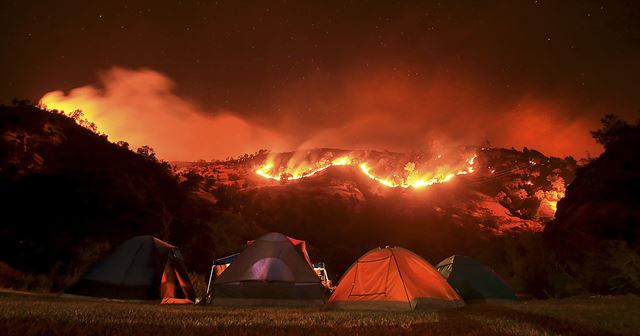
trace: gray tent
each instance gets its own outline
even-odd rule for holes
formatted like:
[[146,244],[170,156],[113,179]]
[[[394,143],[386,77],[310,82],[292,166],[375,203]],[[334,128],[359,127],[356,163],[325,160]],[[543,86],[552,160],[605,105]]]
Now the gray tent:
[[306,249],[303,241],[296,240],[279,233],[269,233],[250,243],[248,247],[236,257],[230,265],[214,282],[212,304],[217,305],[320,305],[324,303],[325,295],[325,288],[305,255]]
[[113,299],[136,300],[163,300],[163,303],[178,303],[193,302],[195,294],[182,261],[182,257],[178,248],[151,236],[137,236],[125,242],[91,268],[82,278],[65,292],[69,294]]
[[508,284],[501,279],[494,271],[485,265],[469,257],[457,255],[454,255],[440,262],[436,267],[441,274],[446,278],[448,282],[459,294],[466,301],[494,302],[499,301],[517,301],[515,294]]

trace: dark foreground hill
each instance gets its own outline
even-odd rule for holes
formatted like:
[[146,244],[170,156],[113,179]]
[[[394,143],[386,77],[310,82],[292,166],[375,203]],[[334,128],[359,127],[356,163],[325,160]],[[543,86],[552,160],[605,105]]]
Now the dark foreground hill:
[[[77,124],[73,119],[57,113],[51,113],[29,106],[1,106],[0,111],[0,201],[2,207],[0,234],[0,259],[22,272],[41,275],[39,284],[27,284],[57,290],[67,285],[91,263],[115,245],[135,235],[150,234],[186,248],[183,252],[192,269],[200,264],[205,268],[212,253],[227,241],[240,242],[244,237],[241,226],[222,227],[231,216],[196,197],[176,179],[168,164],[159,162],[148,148],[140,148],[137,153],[126,148],[126,144],[119,146]],[[212,247],[214,236],[226,236]],[[224,249],[239,248],[232,244]],[[243,238],[235,237],[236,232]]]
[[576,178],[567,189],[566,197],[559,203],[555,221],[546,226],[545,236],[550,243],[558,260],[570,274],[589,290],[594,292],[615,293],[640,292],[640,210],[640,124],[630,125],[612,116],[607,116],[603,121],[603,129],[593,132],[595,138],[605,146],[605,152],[585,166],[578,170]]

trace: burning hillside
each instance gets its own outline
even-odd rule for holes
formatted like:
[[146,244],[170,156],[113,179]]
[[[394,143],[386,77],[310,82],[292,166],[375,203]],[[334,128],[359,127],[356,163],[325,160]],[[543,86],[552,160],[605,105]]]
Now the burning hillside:
[[[274,190],[284,186],[291,192],[300,192],[295,187],[308,188],[302,193],[328,196],[340,195],[352,203],[369,203],[367,196],[378,197],[396,189],[417,192],[411,198],[420,198],[420,191],[450,184],[453,189],[438,188],[438,193],[450,193],[455,189],[461,188],[470,193],[481,193],[481,212],[459,206],[452,214],[468,216],[465,224],[481,225],[478,213],[491,214],[483,226],[499,232],[516,227],[528,229],[540,230],[545,221],[554,217],[557,202],[564,196],[566,182],[572,180],[576,161],[549,158],[536,151],[522,151],[472,147],[457,147],[447,150],[432,148],[428,150],[405,153],[373,150],[351,150],[324,148],[277,153],[262,150],[253,155],[244,155],[238,158],[210,163],[202,162],[177,169],[177,173],[187,185],[210,203],[238,201],[228,199],[227,190],[236,190],[239,197],[251,197],[251,192],[258,189],[270,188]],[[76,121],[95,132],[97,125],[91,120],[84,120],[81,113],[76,116],[75,112],[70,114]],[[40,104],[56,107],[51,100],[43,99]],[[456,201],[464,203],[466,197],[474,198],[466,194]],[[237,211],[242,211],[244,206],[236,204]],[[408,204],[418,204],[423,201],[408,201]],[[537,220],[535,225],[522,221]],[[307,193],[312,181],[313,191]],[[495,223],[510,223],[505,225]]]
[[451,158],[445,158],[442,154],[430,155],[423,153],[404,154],[387,152],[330,150],[329,149],[272,154],[268,156],[264,163],[256,170],[257,174],[265,178],[280,181],[295,180],[312,176],[334,166],[351,166],[358,167],[359,171],[371,179],[387,187],[414,188],[420,188],[449,181],[456,176],[469,174],[474,172],[474,161],[477,156],[476,154],[466,154],[467,160],[461,160],[462,154],[455,155]]
[[[330,200],[356,214],[366,210],[368,204],[379,202],[382,207],[398,212],[409,211],[414,208],[428,207],[433,213],[428,221],[439,221],[446,216],[452,218],[456,225],[481,227],[497,233],[518,229],[540,231],[548,219],[553,218],[557,201],[563,197],[566,183],[572,180],[576,165],[574,160],[547,157],[536,151],[526,149],[522,151],[491,148],[467,148],[455,149],[442,153],[417,152],[409,153],[370,150],[318,149],[280,153],[259,152],[253,155],[245,155],[231,160],[188,164],[182,163],[175,173],[188,183],[196,176],[202,176],[204,180],[199,180],[200,190],[215,194],[232,189],[249,199],[248,203],[259,202],[259,213],[274,211],[278,199],[292,195],[298,199],[308,199],[317,204]],[[301,206],[301,213],[307,212],[305,206]],[[291,215],[292,220],[298,215]]]
[[[204,189],[215,189],[217,185],[236,187],[241,191],[312,179],[339,167],[355,172],[369,183],[359,182],[358,190],[374,187],[397,189],[423,190],[430,186],[448,184],[453,180],[462,180],[468,189],[482,192],[498,202],[513,216],[525,219],[554,217],[557,202],[564,196],[566,182],[572,178],[575,162],[563,162],[529,150],[512,154],[505,150],[460,147],[445,151],[431,148],[426,151],[404,153],[372,150],[316,149],[279,153],[258,152],[254,155],[245,155],[237,159],[218,161],[209,165],[200,162],[197,168],[203,172]],[[235,154],[266,143],[277,148],[296,148],[290,143],[286,146],[280,137],[288,132],[278,132],[239,121],[219,120],[224,113],[215,118],[172,93],[172,81],[150,70],[139,72],[115,69],[103,77],[104,91],[91,86],[72,90],[67,97],[59,91],[46,94],[39,102],[41,106],[66,112],[81,125],[94,131],[98,131],[124,145],[139,145],[148,142],[159,149],[159,157],[166,157],[165,148],[173,148],[176,142],[182,143],[173,158],[182,157],[182,151],[206,151],[212,148],[220,148],[219,143],[244,144],[232,150]],[[399,138],[400,134],[390,133],[394,136],[376,136],[376,144],[386,139],[383,146],[393,148],[394,139]],[[135,115],[138,120],[142,112],[153,118],[153,122],[138,125],[128,118]],[[368,131],[382,125],[365,129],[357,128],[357,132],[341,132],[366,138]],[[137,136],[146,133],[160,134],[162,141]],[[215,143],[202,143],[207,134],[216,134]],[[131,88],[141,83],[144,89],[136,90],[135,99],[131,99]],[[422,148],[426,142],[418,141],[408,146]],[[347,142],[348,146],[358,146],[359,142]],[[160,105],[167,110],[161,113],[157,110]],[[138,101],[133,106],[122,102]],[[196,178],[188,182],[199,185]],[[438,139],[450,138],[441,134]],[[494,151],[501,151],[496,159]],[[155,125],[163,125],[156,131]],[[127,136],[132,131],[136,136]]]

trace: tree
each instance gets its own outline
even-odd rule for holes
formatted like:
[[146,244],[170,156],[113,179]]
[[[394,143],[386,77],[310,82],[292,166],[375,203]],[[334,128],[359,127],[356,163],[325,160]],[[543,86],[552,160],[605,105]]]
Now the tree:
[[183,186],[187,189],[192,191],[196,191],[199,189],[200,185],[204,180],[204,177],[194,171],[190,171],[185,174],[183,174],[183,178],[185,179],[182,183]]
[[128,150],[129,148],[129,143],[125,141],[120,141],[116,142],[116,146],[117,145],[120,147],[124,148]]
[[611,114],[607,114],[600,120],[602,124],[602,128],[590,132],[592,136],[597,142],[601,144],[606,148],[614,142],[621,140],[624,136],[632,127],[629,123],[621,119],[617,115]]
[[76,109],[69,114],[69,117],[73,119],[77,124],[99,135],[97,125],[94,123],[85,118],[84,114],[80,109]]
[[153,148],[147,145],[143,145],[143,146],[138,148],[136,151],[139,154],[146,157],[151,160],[154,161],[158,161],[154,150]]

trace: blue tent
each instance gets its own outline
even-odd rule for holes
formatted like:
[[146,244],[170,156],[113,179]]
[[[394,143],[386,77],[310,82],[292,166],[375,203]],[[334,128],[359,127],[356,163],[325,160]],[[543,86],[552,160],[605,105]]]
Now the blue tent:
[[440,262],[436,267],[448,282],[458,293],[465,301],[493,302],[498,301],[517,301],[516,295],[508,284],[497,274],[491,269],[485,265],[469,257],[457,255],[454,255]]

